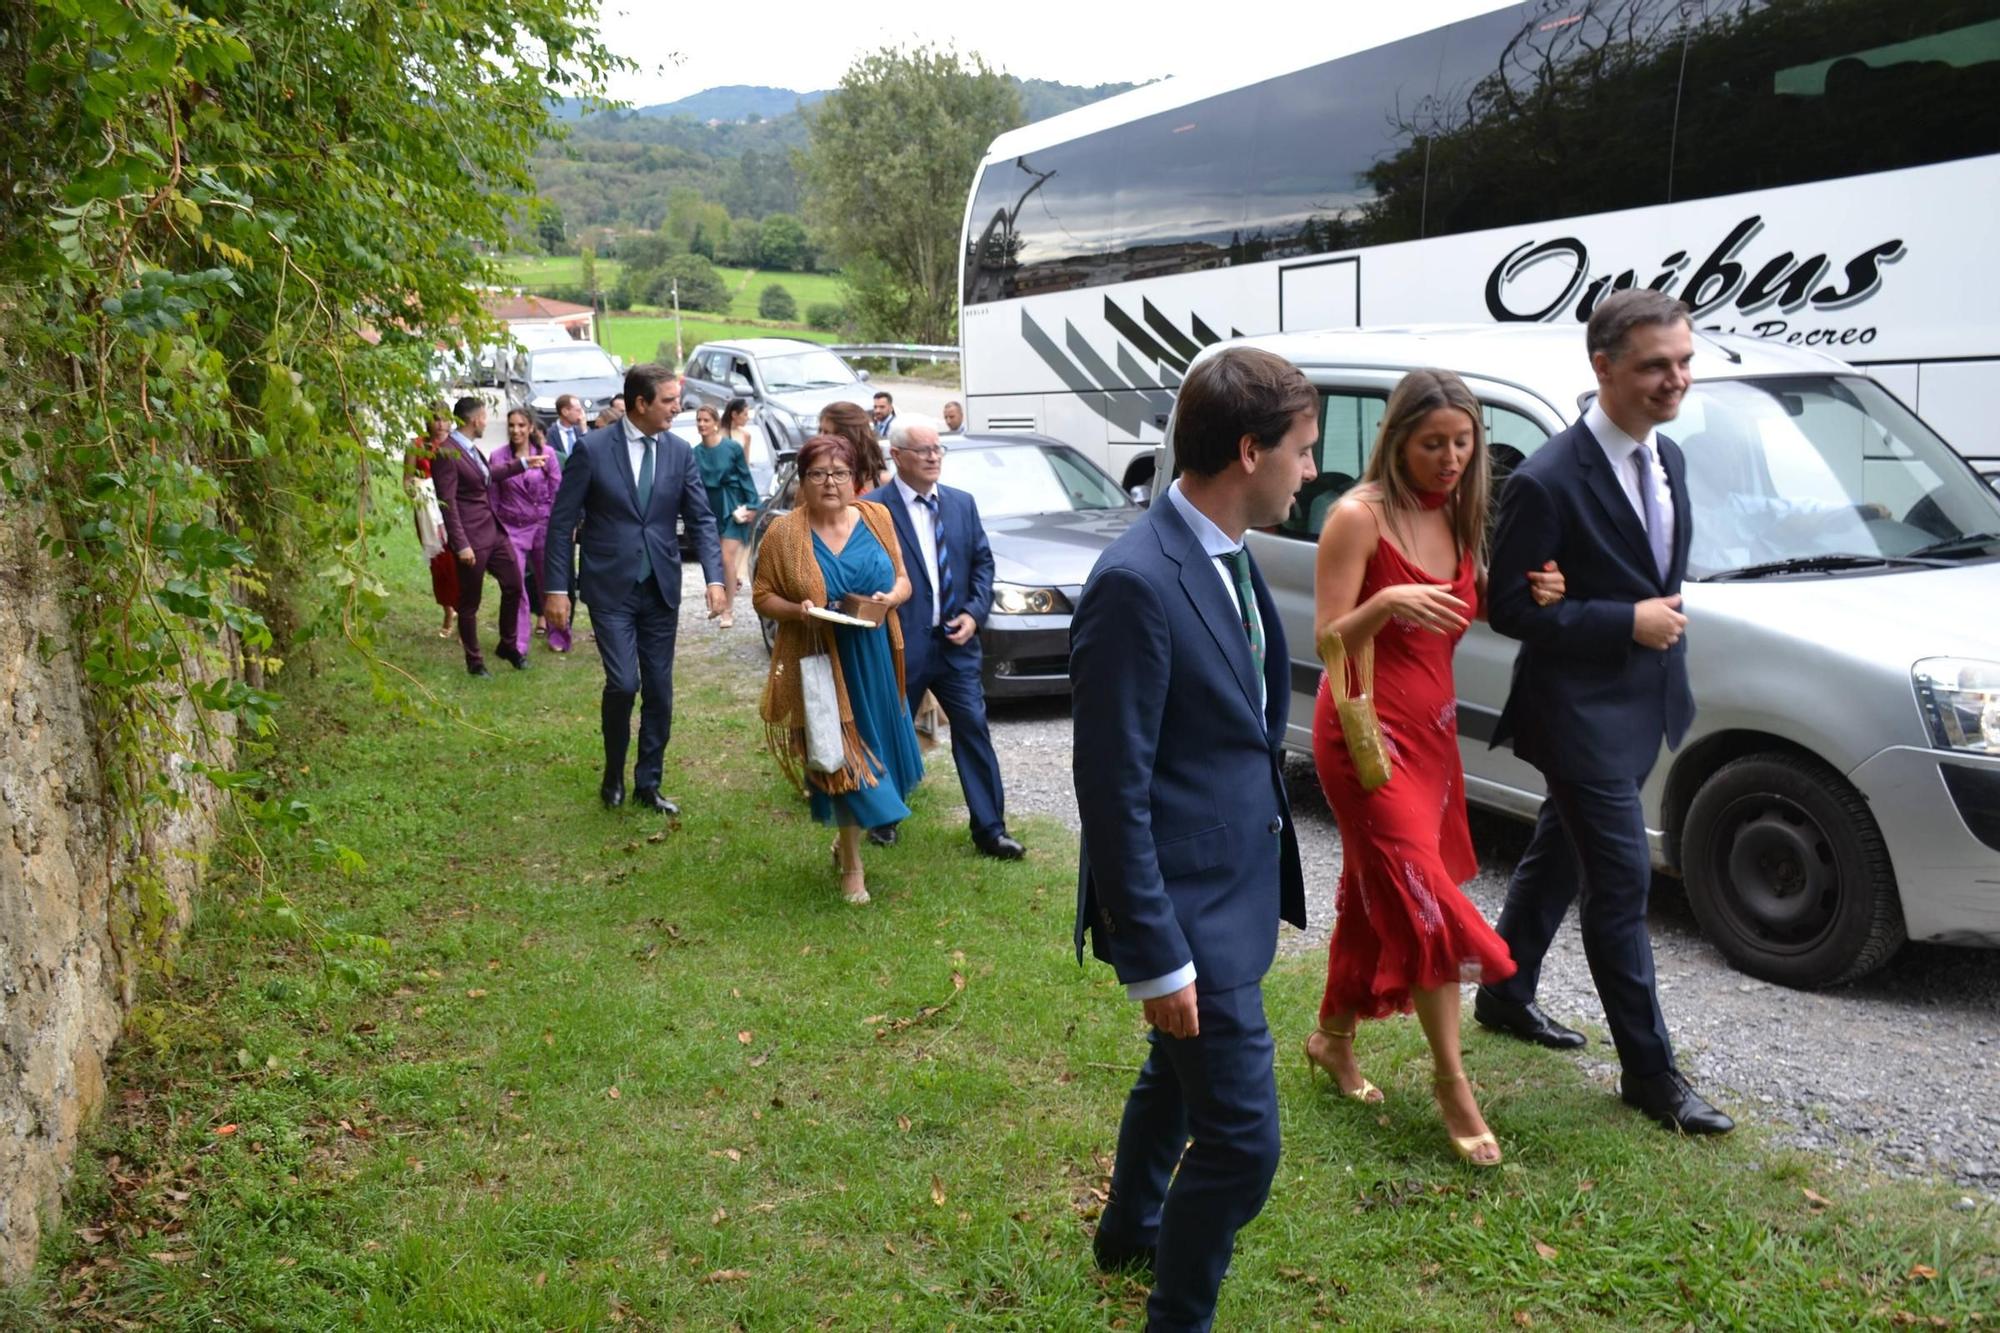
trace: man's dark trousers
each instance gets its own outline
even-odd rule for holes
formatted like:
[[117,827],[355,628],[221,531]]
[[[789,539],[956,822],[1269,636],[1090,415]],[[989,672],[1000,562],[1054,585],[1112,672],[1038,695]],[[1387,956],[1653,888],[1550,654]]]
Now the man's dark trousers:
[[491,574],[501,589],[498,623],[502,631],[502,651],[515,621],[523,591],[520,567],[504,534],[488,546],[473,548],[474,557],[471,564],[460,563],[458,567],[460,595],[457,609],[459,634],[468,668],[475,670],[483,666],[483,656],[479,645],[477,620],[486,575]]
[[[1154,1286],[1147,1307],[1147,1329],[1160,1333],[1208,1329],[1239,1229],[1257,1216],[1268,1196],[1280,1156],[1278,1107],[1273,1068],[1273,1041],[1265,1019],[1260,982],[1220,992],[1196,991],[1199,1035],[1184,1040],[1151,1031],[1151,1051],[1128,1098],[1121,1123],[1113,1179],[1097,1235],[1100,1249],[1128,1252],[1154,1250]],[[1170,1211],[1171,1226],[1160,1225]]]
[[1643,779],[1579,780],[1547,777],[1548,790],[1531,841],[1513,875],[1497,929],[1520,966],[1514,976],[1486,988],[1505,1000],[1524,1005],[1535,999],[1541,963],[1572,901],[1576,899],[1586,957],[1624,1072],[1637,1078],[1662,1073],[1675,1066],[1655,983],[1655,965],[1646,919],[1652,866],[1640,793]]
[[658,789],[662,779],[664,753],[670,737],[673,699],[673,664],[678,622],[678,609],[667,606],[656,579],[650,576],[633,585],[630,595],[618,607],[592,606],[591,617],[606,678],[600,703],[606,776],[622,776],[630,737],[632,707],[636,697],[641,703],[639,746],[633,784],[636,789]]
[[919,669],[907,674],[908,705],[913,718],[926,691],[935,697],[950,723],[952,753],[967,805],[973,839],[982,843],[1005,832],[1004,791],[997,756],[991,741],[983,689],[983,652],[976,632],[964,645],[952,645],[940,630],[916,630],[931,635],[930,653],[919,657]]

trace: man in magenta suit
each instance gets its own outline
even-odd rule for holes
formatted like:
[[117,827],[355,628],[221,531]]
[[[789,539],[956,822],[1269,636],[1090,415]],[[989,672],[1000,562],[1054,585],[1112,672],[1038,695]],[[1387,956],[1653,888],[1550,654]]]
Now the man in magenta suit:
[[499,624],[503,632],[495,654],[520,669],[527,669],[527,657],[510,646],[506,630],[516,622],[522,597],[522,578],[519,564],[493,506],[490,465],[475,441],[484,434],[488,410],[478,397],[460,398],[452,410],[459,423],[433,464],[432,476],[444,518],[448,540],[459,561],[459,631],[469,673],[476,677],[489,677],[478,642],[477,619],[485,577],[489,572],[501,588]]

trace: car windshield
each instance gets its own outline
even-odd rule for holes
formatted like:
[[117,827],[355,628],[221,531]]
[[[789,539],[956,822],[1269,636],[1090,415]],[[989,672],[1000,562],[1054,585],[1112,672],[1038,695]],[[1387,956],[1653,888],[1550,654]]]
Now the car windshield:
[[1699,381],[1666,431],[1684,450],[1694,520],[1688,573],[1700,579],[1765,564],[1840,556],[1891,558],[1936,550],[1947,559],[1990,559],[1981,542],[1946,551],[1955,540],[2000,531],[2000,500],[1980,482],[1941,439],[1872,380],[1857,376],[1806,376],[1743,381]]
[[551,382],[619,377],[620,373],[610,358],[600,347],[579,345],[538,350],[532,354],[532,379],[537,382]]
[[840,386],[858,382],[855,374],[840,357],[829,351],[815,350],[760,358],[759,365],[769,392],[780,393],[802,389]]
[[1077,511],[1100,511],[1127,507],[1132,503],[1109,476],[1067,446],[949,447],[943,463],[942,481],[972,494],[983,517],[991,519]]

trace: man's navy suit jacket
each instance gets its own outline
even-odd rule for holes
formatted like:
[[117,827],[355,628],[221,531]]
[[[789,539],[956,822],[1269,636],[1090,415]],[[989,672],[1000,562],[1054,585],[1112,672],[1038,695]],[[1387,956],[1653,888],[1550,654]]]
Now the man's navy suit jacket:
[[[1659,576],[1643,524],[1598,442],[1581,420],[1546,443],[1513,472],[1502,495],[1489,575],[1489,622],[1497,632],[1520,641],[1508,697],[1492,743],[1511,739],[1516,753],[1551,777],[1575,780],[1641,779],[1656,762],[1662,740],[1677,747],[1694,719],[1694,704],[1687,677],[1685,636],[1665,652],[1648,649],[1633,641],[1635,602],[1680,593],[1693,523],[1682,451],[1671,440],[1655,435],[1676,513],[1668,576]],[[1524,574],[1554,559],[1565,577],[1565,598],[1547,608],[1536,604]]]
[[1074,782],[1084,835],[1074,942],[1081,960],[1086,929],[1095,952],[1127,984],[1165,977],[1193,961],[1200,990],[1220,992],[1260,980],[1273,959],[1279,919],[1305,927],[1304,881],[1280,763],[1290,700],[1290,663],[1279,613],[1259,572],[1252,577],[1267,644],[1262,699],[1241,617],[1211,560],[1170,501],[1163,496],[1099,558],[1082,595],[1071,629]]
[[[863,497],[886,506],[894,521],[913,595],[897,612],[904,636],[906,678],[912,682],[931,680],[938,666],[932,659],[940,655],[955,659],[969,654],[972,669],[978,669],[980,647],[977,634],[964,645],[954,646],[930,629],[936,595],[925,567],[917,534],[897,483],[893,480]],[[969,614],[977,626],[984,626],[991,609],[995,571],[994,560],[974,498],[967,492],[939,484],[935,490],[939,496],[954,587],[955,611]]]
[[623,605],[639,578],[639,552],[643,544],[650,560],[652,574],[667,606],[678,607],[681,596],[681,544],[675,527],[678,516],[711,584],[724,582],[717,529],[689,443],[663,431],[656,447],[653,483],[643,514],[636,499],[636,480],[621,420],[581,436],[567,461],[548,523],[543,589],[569,594],[577,528],[584,559],[580,582],[581,601],[594,608],[615,609]]

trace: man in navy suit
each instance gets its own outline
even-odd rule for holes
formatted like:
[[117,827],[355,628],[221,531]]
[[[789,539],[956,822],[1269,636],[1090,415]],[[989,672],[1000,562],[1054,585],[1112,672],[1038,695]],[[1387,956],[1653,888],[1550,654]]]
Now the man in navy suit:
[[[1542,960],[1572,900],[1578,899],[1585,952],[1622,1066],[1622,1099],[1667,1127],[1690,1133],[1726,1133],[1734,1123],[1696,1093],[1677,1069],[1659,1001],[1646,913],[1653,869],[1640,790],[1663,745],[1678,747],[1694,718],[1679,597],[1693,525],[1682,452],[1655,429],[1675,418],[1691,381],[1692,331],[1687,306],[1659,291],[1626,289],[1599,302],[1586,327],[1586,345],[1600,390],[1579,423],[1548,441],[1515,471],[1504,492],[1493,545],[1490,620],[1495,631],[1522,641],[1495,741],[1512,738],[1516,753],[1542,771],[1548,790],[1532,839],[1513,876],[1498,928],[1519,967],[1514,977],[1478,991],[1474,1017],[1487,1027],[1553,1048],[1582,1046],[1584,1036],[1549,1019],[1534,1002]],[[1555,560],[1568,580],[1565,597],[1545,606],[1513,571],[1537,570]]]
[[680,404],[679,381],[670,369],[644,363],[627,371],[624,387],[626,414],[576,441],[549,518],[545,567],[545,614],[552,631],[569,627],[572,557],[580,521],[584,559],[579,590],[589,609],[606,678],[600,706],[606,765],[599,793],[606,807],[618,807],[625,799],[624,772],[634,698],[644,696],[632,799],[643,808],[676,815],[679,808],[659,792],[672,717],[672,671],[681,594],[681,553],[675,519],[682,523],[706,574],[708,616],[714,619],[726,608],[718,534],[690,444],[666,431]]
[[[896,525],[914,592],[897,613],[904,632],[906,693],[913,716],[926,691],[934,694],[950,723],[953,756],[968,808],[973,842],[983,854],[1001,859],[1021,859],[1026,849],[1006,830],[1002,778],[990,737],[983,693],[982,650],[977,634],[991,611],[995,563],[972,495],[939,484],[943,452],[936,426],[924,416],[897,416],[889,437],[896,478],[864,497],[887,506]],[[871,838],[879,844],[894,843],[894,828],[871,830]]]
[[[459,423],[433,463],[432,475],[449,540],[459,562],[459,631],[467,669],[473,677],[489,677],[478,642],[477,620],[485,576],[490,573],[501,589],[498,625],[512,629],[523,592],[521,573],[492,504],[489,463],[478,443],[486,427],[488,411],[482,400],[470,395],[459,399],[452,410]],[[504,633],[495,653],[521,671],[529,668],[526,656],[513,650]]]
[[1101,1268],[1153,1267],[1148,1329],[1208,1330],[1237,1233],[1264,1205],[1279,1156],[1277,1098],[1260,982],[1273,958],[1279,919],[1305,925],[1304,891],[1281,765],[1290,695],[1290,663],[1278,611],[1242,540],[1247,529],[1283,522],[1301,486],[1315,477],[1318,395],[1294,367],[1267,352],[1235,347],[1197,364],[1180,388],[1173,437],[1180,478],[1097,561],[1071,624],[1073,768],[1084,842],[1074,938],[1080,961],[1085,931],[1151,1025],[1149,1054],[1124,1107],[1110,1192],[1092,1246]]

